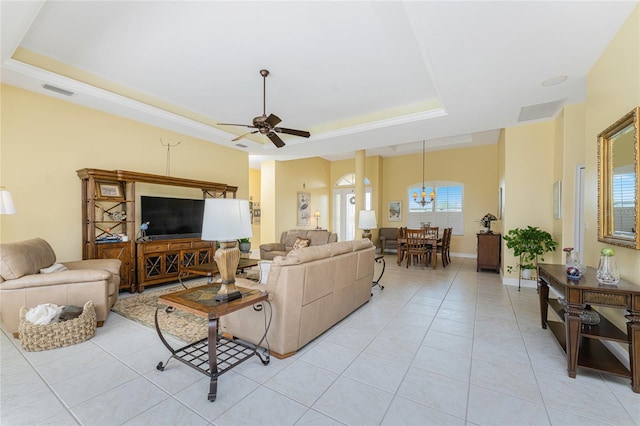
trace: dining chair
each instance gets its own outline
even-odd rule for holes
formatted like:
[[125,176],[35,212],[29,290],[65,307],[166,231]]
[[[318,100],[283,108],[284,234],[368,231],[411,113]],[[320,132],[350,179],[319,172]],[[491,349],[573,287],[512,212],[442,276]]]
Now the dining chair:
[[440,254],[442,261],[443,267],[446,267],[450,263],[450,259],[448,257],[448,249],[452,228],[443,228],[442,241],[437,246],[437,253],[441,253]]
[[427,245],[426,234],[425,229],[406,229],[406,246],[405,250],[407,258],[407,263],[406,267],[408,268],[411,263],[413,258],[416,258],[427,266],[427,257],[429,249]]

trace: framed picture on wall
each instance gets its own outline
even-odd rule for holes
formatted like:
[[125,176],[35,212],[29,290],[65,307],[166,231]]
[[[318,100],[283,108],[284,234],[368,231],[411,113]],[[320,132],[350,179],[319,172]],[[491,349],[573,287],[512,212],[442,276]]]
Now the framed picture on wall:
[[310,226],[310,193],[306,192],[297,192],[297,226]]
[[387,220],[390,222],[402,222],[402,201],[389,201],[388,203]]

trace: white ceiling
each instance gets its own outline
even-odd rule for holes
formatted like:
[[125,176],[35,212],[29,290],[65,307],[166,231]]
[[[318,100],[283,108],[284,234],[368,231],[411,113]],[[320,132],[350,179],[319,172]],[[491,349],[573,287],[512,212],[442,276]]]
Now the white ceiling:
[[[496,142],[500,128],[518,125],[522,107],[543,105],[526,110],[528,120],[544,120],[555,115],[564,104],[584,101],[586,74],[638,2],[634,1],[467,1],[381,2],[223,1],[175,2],[137,1],[1,1],[1,82],[141,121],[249,152],[252,168],[267,158],[280,160],[318,156],[333,160],[353,157],[355,150],[366,149],[368,155],[393,156],[421,151],[424,138],[429,150]],[[230,140],[249,129],[215,125],[220,122],[247,123],[263,113],[261,68],[268,68],[266,110],[279,116],[284,127],[311,131],[311,138],[283,137],[288,146],[277,150],[264,135],[240,140],[248,148],[239,148]],[[41,88],[46,83],[75,93],[70,98]],[[543,81],[565,74],[567,81],[554,86],[542,86]]]

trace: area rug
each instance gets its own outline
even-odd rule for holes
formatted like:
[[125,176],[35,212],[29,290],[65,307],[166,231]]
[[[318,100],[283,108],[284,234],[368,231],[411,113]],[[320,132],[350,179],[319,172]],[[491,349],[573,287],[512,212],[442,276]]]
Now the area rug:
[[[170,335],[189,343],[207,337],[208,329],[208,322],[205,318],[199,317],[184,311],[174,310],[170,313],[165,312],[166,305],[158,304],[157,300],[160,295],[166,294],[182,290],[182,286],[173,287],[152,291],[146,290],[141,294],[120,298],[111,309],[114,312],[139,323],[149,327],[155,330],[154,318],[157,306],[161,306],[158,312],[158,319],[163,335]],[[193,280],[188,283],[189,288],[205,284],[206,280]]]

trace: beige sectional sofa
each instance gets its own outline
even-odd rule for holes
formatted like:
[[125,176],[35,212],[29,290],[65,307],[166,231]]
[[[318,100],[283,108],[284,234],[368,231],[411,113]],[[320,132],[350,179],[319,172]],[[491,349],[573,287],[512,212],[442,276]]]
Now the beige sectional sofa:
[[[272,355],[281,358],[290,356],[369,300],[373,278],[375,246],[368,239],[339,242],[293,250],[285,257],[276,257],[272,263],[266,284],[262,285],[243,279],[237,279],[236,284],[241,287],[255,288],[268,292],[273,316],[267,337]],[[224,333],[243,339],[255,344],[259,343],[265,331],[265,320],[263,312],[247,308],[222,317],[220,321],[220,330]]]
[[[93,301],[99,326],[103,324],[110,309],[117,300],[120,280],[120,259],[99,259],[72,261],[56,264],[56,254],[47,241],[39,238],[19,242],[0,244],[0,311],[7,329],[17,337],[19,322],[19,312],[21,307],[30,308],[40,304],[51,303],[58,305],[71,305],[82,306],[89,300]],[[41,272],[46,268],[64,270],[47,273]]]
[[286,256],[288,252],[292,250],[297,238],[310,239],[310,246],[317,246],[335,242],[337,242],[337,234],[324,230],[289,230],[283,232],[279,243],[269,243],[260,245],[260,258],[266,260],[272,260],[277,256]]

